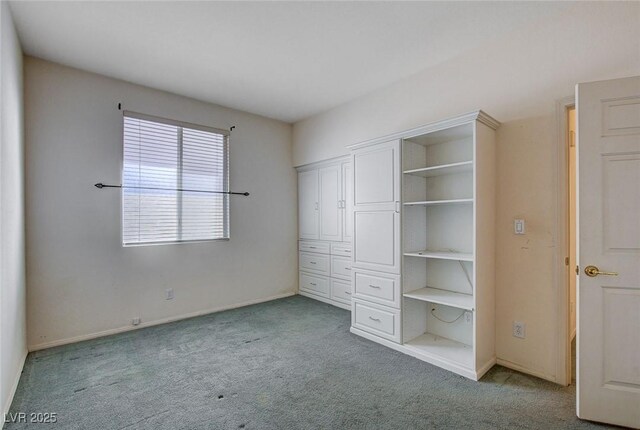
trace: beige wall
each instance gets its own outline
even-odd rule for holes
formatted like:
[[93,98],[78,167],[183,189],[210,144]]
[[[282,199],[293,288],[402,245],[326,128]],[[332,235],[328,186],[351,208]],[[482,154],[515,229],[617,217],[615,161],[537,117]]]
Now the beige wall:
[[[497,133],[498,142],[497,263],[497,354],[502,362],[548,379],[555,381],[559,338],[556,265],[560,258],[557,254],[557,197],[558,181],[557,150],[558,136],[556,106],[558,100],[573,94],[575,83],[640,74],[640,3],[578,3],[552,19],[530,23],[512,34],[508,39],[495,40],[490,44],[470,48],[468,53],[395,84],[294,125],[294,164],[299,165],[347,154],[346,145],[374,138],[481,108],[504,123]],[[527,339],[513,338],[512,320],[525,321]],[[519,237],[512,233],[514,218],[525,218],[528,234]]]
[[[296,204],[296,177],[291,158],[291,125],[66,67],[27,56],[25,64],[27,231],[28,339],[30,348],[37,348],[131,328],[131,318],[140,317],[145,325],[294,293],[297,287]],[[221,128],[237,127],[232,133],[230,147],[230,181],[232,189],[251,192],[250,197],[231,197],[231,240],[188,244],[129,247],[121,247],[120,216],[120,191],[112,189],[97,190],[93,185],[98,182],[121,183],[122,113],[116,107],[120,101],[127,110]],[[171,287],[175,292],[175,300],[165,301],[165,289]]]
[[7,3],[0,1],[0,199],[0,405],[4,414],[8,411],[27,352],[26,341],[25,242],[24,209],[24,163],[22,53]]

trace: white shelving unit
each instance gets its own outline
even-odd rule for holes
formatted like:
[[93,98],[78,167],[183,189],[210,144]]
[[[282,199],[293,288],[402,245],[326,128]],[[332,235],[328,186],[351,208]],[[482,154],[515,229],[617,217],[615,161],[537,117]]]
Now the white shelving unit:
[[473,311],[473,295],[454,292],[452,291],[428,287],[426,287],[403,294],[404,297],[448,306],[466,310]]
[[494,280],[493,242],[494,172],[494,123],[479,118],[484,114],[480,113],[468,121],[435,128],[404,139],[402,148],[403,244],[402,296],[403,344],[413,355],[477,380],[495,363],[493,302]]
[[407,257],[412,257],[429,258],[450,260],[461,261],[474,261],[473,254],[469,253],[453,252],[438,251],[424,250],[419,251],[407,252],[403,255]]
[[408,174],[423,177],[432,177],[440,175],[452,174],[456,173],[471,172],[473,169],[473,161],[465,161],[461,162],[447,164],[428,167],[420,168],[409,170],[404,171],[404,174]]
[[449,200],[434,200],[426,201],[406,202],[402,203],[406,206],[426,206],[433,205],[452,204],[456,204],[473,203],[473,199],[453,199]]
[[469,345],[429,333],[425,333],[404,344],[416,353],[431,357],[435,359],[451,361],[455,366],[455,364],[470,368],[473,367],[473,348]]
[[[352,332],[469,378],[477,380],[495,364],[494,284],[495,280],[494,241],[495,195],[495,131],[500,124],[480,110],[469,114],[351,146],[355,170],[354,193],[363,200],[361,209],[356,196],[355,220],[362,218],[362,225],[355,229],[353,282],[356,299],[352,308]],[[398,151],[401,159],[395,162]]]

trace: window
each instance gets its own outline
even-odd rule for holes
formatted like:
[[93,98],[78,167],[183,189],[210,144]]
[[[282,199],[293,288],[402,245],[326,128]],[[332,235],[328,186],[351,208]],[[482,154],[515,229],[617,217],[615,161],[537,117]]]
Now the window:
[[122,237],[123,245],[187,242],[229,238],[229,195],[215,192],[228,192],[228,131],[152,117],[130,112],[124,112],[122,200],[123,204],[123,226]]

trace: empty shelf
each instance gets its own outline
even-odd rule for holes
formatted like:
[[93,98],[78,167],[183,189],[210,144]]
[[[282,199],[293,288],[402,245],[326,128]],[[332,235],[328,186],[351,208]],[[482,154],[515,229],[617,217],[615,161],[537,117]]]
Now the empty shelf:
[[405,206],[423,206],[436,205],[451,204],[472,203],[474,199],[470,198],[463,199],[438,200],[423,201],[407,202],[404,203]]
[[405,256],[416,257],[429,258],[450,260],[465,261],[474,261],[473,253],[467,253],[447,251],[439,251],[423,250],[421,251],[417,251],[404,253]]
[[474,137],[473,126],[469,123],[459,125],[429,132],[406,139],[410,142],[426,146],[450,142],[458,141],[463,139],[467,139],[471,141]]
[[459,162],[416,169],[407,170],[403,173],[416,176],[427,177],[431,177],[435,176],[459,173],[470,172],[473,170],[473,161],[467,161],[463,162]]
[[429,287],[424,288],[402,294],[404,297],[439,304],[445,305],[461,309],[472,311],[473,309],[473,297],[472,295],[448,291]]
[[453,361],[463,365],[469,368],[474,368],[473,348],[472,347],[456,341],[429,333],[425,333],[404,344],[404,346],[417,352],[439,357],[445,359]]

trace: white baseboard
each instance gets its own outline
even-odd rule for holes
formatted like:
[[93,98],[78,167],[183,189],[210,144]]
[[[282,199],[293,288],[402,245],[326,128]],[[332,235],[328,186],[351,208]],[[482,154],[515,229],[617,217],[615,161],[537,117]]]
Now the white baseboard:
[[31,345],[27,346],[29,351],[35,351],[79,342],[144,328],[168,323],[200,316],[223,311],[261,303],[279,299],[295,295],[297,293],[293,291],[277,295],[214,308],[194,312],[142,323],[136,326],[127,326],[69,338]]
[[2,419],[0,422],[0,430],[4,427],[4,418],[9,411],[18,387],[21,376],[26,360],[29,351],[25,351],[21,359],[21,364],[18,371],[15,376],[8,398],[3,406],[2,415]]
[[527,374],[543,379],[556,383],[557,383],[557,379],[555,375],[550,375],[545,373],[530,369],[512,362],[503,359],[497,358],[496,362],[498,365]]
[[482,366],[477,370],[477,380],[480,380],[497,362],[497,358],[494,356],[489,360]]

